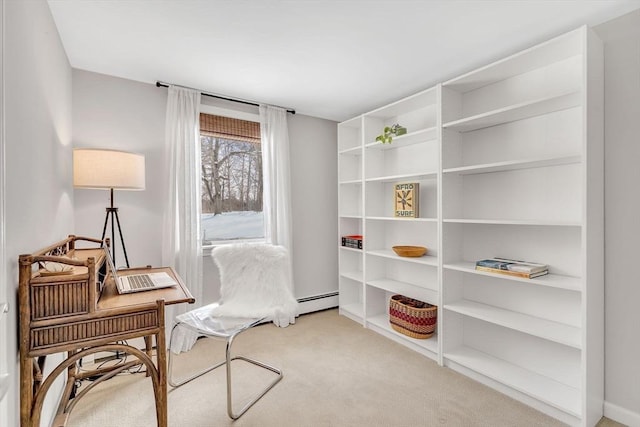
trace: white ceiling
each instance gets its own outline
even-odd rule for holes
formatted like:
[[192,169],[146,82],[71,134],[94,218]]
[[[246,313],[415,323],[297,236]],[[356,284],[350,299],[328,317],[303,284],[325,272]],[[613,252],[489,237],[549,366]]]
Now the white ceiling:
[[149,83],[161,81],[199,89],[208,92],[296,109],[298,113],[340,121],[370,110],[585,24],[596,25],[640,7],[639,0],[302,0],[48,0],[72,67]]

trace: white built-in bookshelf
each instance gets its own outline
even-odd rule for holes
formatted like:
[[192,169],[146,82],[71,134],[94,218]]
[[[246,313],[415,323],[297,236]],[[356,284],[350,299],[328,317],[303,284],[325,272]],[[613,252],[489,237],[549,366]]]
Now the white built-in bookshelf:
[[[440,301],[439,286],[438,230],[439,224],[438,206],[439,146],[439,121],[438,90],[432,88],[338,125],[339,211],[339,235],[365,235],[363,250],[339,247],[340,293],[340,312],[349,317],[436,360],[440,355],[437,333],[429,340],[413,339],[394,331],[390,326],[387,312],[390,297],[395,294],[401,294],[437,305]],[[420,184],[420,210],[418,218],[395,218],[393,206],[393,185],[399,182],[416,182]],[[392,251],[393,245],[415,245],[428,247],[428,255],[418,258],[402,258]],[[381,144],[375,140],[385,126],[390,126],[401,122],[408,132],[394,138],[392,144]]]
[[[339,236],[354,234],[365,236],[363,250],[339,247],[340,313],[447,366],[508,394],[571,425],[594,426],[602,415],[604,366],[603,243],[603,74],[601,41],[585,26],[519,53],[338,125]],[[431,339],[416,340],[395,332],[389,327],[388,298],[397,293],[438,305],[438,331]],[[547,264],[550,274],[529,280],[474,270],[476,260],[498,256]],[[410,219],[393,217],[393,184],[400,182],[420,182],[420,218]],[[376,143],[375,137],[393,123],[399,123],[409,131],[389,144]],[[426,257],[400,258],[390,248],[395,245],[417,245],[429,248]]]

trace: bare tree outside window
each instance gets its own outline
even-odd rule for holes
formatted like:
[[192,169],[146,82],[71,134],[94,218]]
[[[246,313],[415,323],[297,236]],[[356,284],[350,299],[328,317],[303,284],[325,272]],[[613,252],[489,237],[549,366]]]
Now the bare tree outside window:
[[237,139],[230,135],[219,136],[201,131],[202,203],[202,221],[203,245],[208,245],[220,240],[249,240],[264,238],[262,163],[261,146],[259,142]]

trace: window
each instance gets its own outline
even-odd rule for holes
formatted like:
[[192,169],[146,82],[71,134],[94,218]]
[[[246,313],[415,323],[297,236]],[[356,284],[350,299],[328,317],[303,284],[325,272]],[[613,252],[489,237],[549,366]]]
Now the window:
[[200,118],[200,132],[202,175],[202,202],[201,223],[203,247],[217,242],[228,241],[264,239],[262,160],[260,138],[260,124],[252,121],[201,113]]

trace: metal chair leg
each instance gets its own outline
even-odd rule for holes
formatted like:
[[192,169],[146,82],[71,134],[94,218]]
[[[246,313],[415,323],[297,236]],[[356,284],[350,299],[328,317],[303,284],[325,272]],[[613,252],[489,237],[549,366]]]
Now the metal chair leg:
[[[173,376],[171,344],[173,340],[174,332],[176,328],[180,324],[175,324],[172,329],[169,348],[168,375],[168,383],[175,388],[185,384],[221,366],[226,365],[227,399],[227,413],[230,418],[235,420],[239,418],[252,406],[279,382],[283,378],[283,374],[280,369],[256,360],[242,356],[231,356],[231,347],[235,338],[241,331],[226,338],[225,360],[219,363],[204,369],[191,376],[180,381],[174,381]],[[270,371],[276,374],[276,378],[273,380],[258,394],[242,407],[240,411],[236,413],[233,408],[233,404],[231,362],[235,360],[242,360]]]
[[174,381],[173,376],[173,353],[171,350],[171,346],[173,341],[175,329],[180,325],[177,322],[173,327],[171,332],[170,339],[169,347],[168,368],[168,373],[167,377],[168,383],[171,387],[176,388],[181,386],[211,371],[227,363],[224,361],[200,371],[189,377],[179,381]]
[[[231,357],[231,346],[236,335],[232,335],[227,339],[226,350],[226,362],[225,360],[227,379],[227,412],[229,417],[235,420],[241,416],[262,397],[282,379],[283,375],[281,370],[272,366],[263,363],[259,361],[242,356]],[[242,360],[268,370],[276,374],[276,378],[271,382],[257,395],[244,406],[237,414],[233,412],[232,391],[231,364],[232,360]]]

